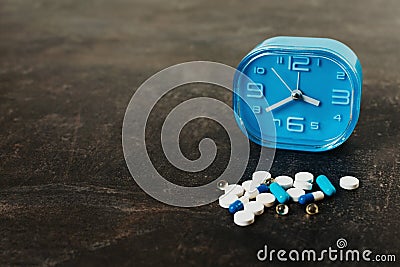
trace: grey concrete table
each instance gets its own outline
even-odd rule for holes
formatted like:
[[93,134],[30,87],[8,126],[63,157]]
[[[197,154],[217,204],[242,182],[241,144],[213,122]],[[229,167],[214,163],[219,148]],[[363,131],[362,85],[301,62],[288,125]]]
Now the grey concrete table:
[[[349,248],[362,250],[369,249],[376,254],[395,254],[400,257],[399,227],[400,143],[399,101],[400,95],[400,2],[396,0],[380,1],[189,1],[185,0],[89,1],[0,1],[0,265],[43,266],[265,266],[270,262],[260,262],[255,254],[266,245],[271,249],[335,248],[338,238],[346,238]],[[250,227],[241,228],[234,225],[231,216],[216,203],[196,208],[175,208],[160,203],[145,194],[132,179],[125,164],[121,144],[121,128],[125,109],[136,88],[154,73],[173,64],[194,60],[209,60],[235,66],[247,52],[264,39],[278,35],[319,36],[335,38],[346,43],[356,51],[364,67],[364,80],[361,116],[355,132],[344,145],[332,151],[318,154],[277,150],[271,173],[292,175],[301,170],[329,174],[336,186],[341,175],[355,175],[361,179],[361,187],[355,192],[339,191],[336,197],[320,203],[321,214],[308,218],[300,206],[292,204],[289,217],[276,217],[271,208]],[[225,133],[214,123],[206,120],[189,124],[182,133],[182,150],[190,158],[198,158],[197,143],[203,136],[211,136],[220,147],[217,159],[209,169],[196,175],[186,175],[167,163],[156,138],[164,115],[152,117],[148,124],[151,134],[148,144],[154,163],[164,175],[182,184],[206,183],[220,174],[229,156]],[[158,108],[158,114],[166,113],[183,100],[198,96],[209,96],[231,103],[229,92],[218,92],[195,86],[165,97]],[[251,162],[243,179],[247,179],[254,168]],[[325,261],[325,265],[341,263]],[[257,156],[254,151],[251,160]]]

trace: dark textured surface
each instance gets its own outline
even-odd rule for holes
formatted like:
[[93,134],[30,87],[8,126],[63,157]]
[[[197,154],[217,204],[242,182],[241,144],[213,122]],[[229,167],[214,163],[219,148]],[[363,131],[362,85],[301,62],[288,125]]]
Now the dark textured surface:
[[[96,266],[110,265],[119,266],[188,266],[238,266],[267,265],[257,261],[256,252],[266,244],[272,249],[312,248],[319,249],[334,245],[338,237],[346,238],[350,248],[370,249],[376,253],[393,253],[400,257],[399,227],[400,147],[400,53],[400,2],[396,0],[320,1],[191,1],[184,0],[92,1],[11,1],[0,1],[0,265],[45,266],[59,265]],[[246,53],[262,40],[275,35],[323,36],[342,40],[356,51],[363,65],[364,79],[361,116],[355,132],[345,144],[333,151],[321,154],[278,151],[271,173],[292,175],[301,170],[330,174],[336,186],[341,175],[355,175],[361,179],[361,187],[355,192],[339,191],[336,197],[320,203],[321,214],[308,218],[299,206],[292,204],[290,216],[277,218],[270,208],[252,227],[237,228],[228,214],[215,203],[202,207],[189,209],[166,206],[146,195],[131,178],[124,161],[121,144],[121,129],[124,111],[134,91],[147,77],[168,66],[189,60],[211,60],[235,66]],[[203,132],[226,144],[226,136],[215,124],[206,121],[186,127],[182,135],[182,150],[190,157],[197,158],[197,140]],[[159,111],[169,110],[180,101],[192,96],[209,95],[230,102],[229,93],[215,95],[205,88],[192,89],[165,100]],[[163,162],[163,157],[157,156],[157,141],[149,144],[154,160],[166,175],[185,181],[184,176]],[[200,180],[205,182],[223,168],[228,152],[223,144],[217,163]],[[149,125],[150,129],[158,129],[161,122],[155,118]],[[189,183],[198,183],[199,177],[189,176]]]

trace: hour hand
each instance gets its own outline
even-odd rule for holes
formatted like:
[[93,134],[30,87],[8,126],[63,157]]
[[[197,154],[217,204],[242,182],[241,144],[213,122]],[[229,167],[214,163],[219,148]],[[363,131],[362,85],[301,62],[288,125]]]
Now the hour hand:
[[289,102],[293,100],[292,96],[290,96],[286,98],[266,108],[266,112],[269,112]]
[[319,106],[320,102],[319,100],[312,98],[303,94],[302,97],[303,101],[305,101],[307,103],[311,104],[315,106]]

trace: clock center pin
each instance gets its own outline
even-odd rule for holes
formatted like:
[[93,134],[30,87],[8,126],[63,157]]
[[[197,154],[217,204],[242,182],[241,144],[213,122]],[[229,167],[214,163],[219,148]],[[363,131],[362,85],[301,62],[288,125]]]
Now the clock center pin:
[[302,98],[302,92],[300,90],[296,89],[297,90],[293,90],[291,95],[293,99],[293,100],[297,100]]

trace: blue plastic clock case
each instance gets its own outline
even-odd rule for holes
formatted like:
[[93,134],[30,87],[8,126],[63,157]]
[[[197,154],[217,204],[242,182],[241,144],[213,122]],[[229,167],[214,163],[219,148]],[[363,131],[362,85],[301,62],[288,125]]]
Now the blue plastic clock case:
[[[362,85],[362,70],[361,65],[355,53],[346,45],[336,40],[325,38],[297,37],[274,37],[264,41],[246,55],[237,67],[238,71],[243,73],[251,80],[242,81],[239,74],[234,81],[233,105],[236,121],[243,132],[254,142],[262,146],[293,150],[319,152],[332,149],[340,145],[349,138],[355,127],[359,117]],[[263,129],[263,122],[272,117],[265,115],[271,111],[277,133],[271,134],[271,129]]]

